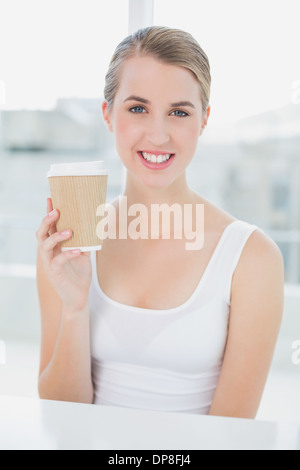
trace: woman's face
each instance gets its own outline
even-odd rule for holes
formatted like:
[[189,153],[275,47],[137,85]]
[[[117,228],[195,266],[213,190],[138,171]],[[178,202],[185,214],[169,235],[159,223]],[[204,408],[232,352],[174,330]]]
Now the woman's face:
[[119,89],[116,94],[112,109],[108,113],[107,102],[103,102],[103,114],[110,130],[115,133],[116,147],[122,161],[130,174],[136,178],[146,186],[160,188],[167,187],[183,175],[195,152],[198,140],[207,122],[210,110],[203,114],[199,85],[192,73],[184,68],[160,62],[151,56],[130,58],[123,65]]

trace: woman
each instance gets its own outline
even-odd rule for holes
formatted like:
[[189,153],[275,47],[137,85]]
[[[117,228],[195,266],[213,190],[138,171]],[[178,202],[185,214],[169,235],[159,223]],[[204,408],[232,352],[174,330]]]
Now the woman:
[[[58,233],[55,224],[60,215],[48,199],[48,213],[37,232],[38,246],[38,282],[42,319],[41,361],[39,383],[39,393],[42,398],[169,411],[249,418],[256,416],[269,370],[280,326],[283,307],[283,260],[278,247],[258,228],[236,219],[189,188],[186,179],[186,168],[193,158],[199,137],[203,133],[209,118],[210,69],[207,57],[196,41],[186,32],[162,27],[152,27],[141,30],[125,39],[117,48],[107,72],[103,115],[109,130],[114,133],[118,153],[127,171],[125,194],[128,207],[141,203],[149,215],[154,204],[174,205],[204,208],[204,222],[200,227],[193,212],[192,229],[203,232],[203,246],[196,250],[186,250],[186,244],[190,234],[186,233],[179,239],[172,230],[167,240],[160,228],[158,237],[106,237],[102,251],[88,255],[78,251],[61,253],[59,243],[72,235],[68,232]],[[120,198],[112,203],[119,221]]]

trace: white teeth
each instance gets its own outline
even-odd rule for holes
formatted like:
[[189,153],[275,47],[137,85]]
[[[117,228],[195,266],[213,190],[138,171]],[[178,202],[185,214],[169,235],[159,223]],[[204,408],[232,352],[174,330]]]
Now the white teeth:
[[170,158],[172,155],[173,154],[169,154],[159,155],[158,156],[145,152],[141,152],[142,155],[144,159],[152,163],[163,163],[170,159]]

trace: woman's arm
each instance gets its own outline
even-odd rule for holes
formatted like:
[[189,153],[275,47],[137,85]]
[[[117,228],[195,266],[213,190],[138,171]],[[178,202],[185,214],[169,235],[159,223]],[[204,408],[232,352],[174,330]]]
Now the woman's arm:
[[38,265],[38,285],[41,313],[41,351],[39,385],[39,394],[41,399],[46,399],[84,403],[93,403],[93,389],[91,377],[91,357],[90,346],[89,313],[88,306],[77,311],[63,307],[62,303],[43,272],[43,267],[39,258]]
[[276,244],[263,233],[256,230],[251,236],[246,245],[233,278],[229,332],[223,366],[210,412],[211,415],[247,418],[254,419],[258,410],[270,368],[282,318],[284,297],[284,268],[282,255]]
[[[56,230],[55,225],[58,215],[53,215],[44,219],[37,233],[39,245],[37,263],[37,283],[40,303],[41,317],[41,352],[39,386],[40,397],[46,399],[87,403],[93,403],[93,389],[91,375],[91,365],[89,311],[87,298],[90,279],[90,260],[86,254],[61,253],[58,243],[61,236]],[[48,210],[53,209],[49,202]]]

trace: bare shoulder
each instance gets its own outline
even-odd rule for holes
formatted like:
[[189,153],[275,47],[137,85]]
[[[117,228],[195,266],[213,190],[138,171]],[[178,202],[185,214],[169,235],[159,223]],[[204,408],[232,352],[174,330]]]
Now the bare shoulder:
[[283,266],[284,266],[282,254],[277,244],[267,235],[262,231],[258,229],[253,232],[249,238],[242,253],[239,265],[238,264],[237,272],[250,270],[252,274],[254,270],[258,276],[263,276],[268,271],[275,269],[279,271],[283,275]]
[[246,244],[233,277],[232,288],[232,297],[233,303],[240,305],[245,304],[251,305],[256,311],[269,311],[275,308],[281,315],[283,306],[284,286],[284,263],[282,254],[279,248],[275,242],[261,230],[256,230],[250,236]]

